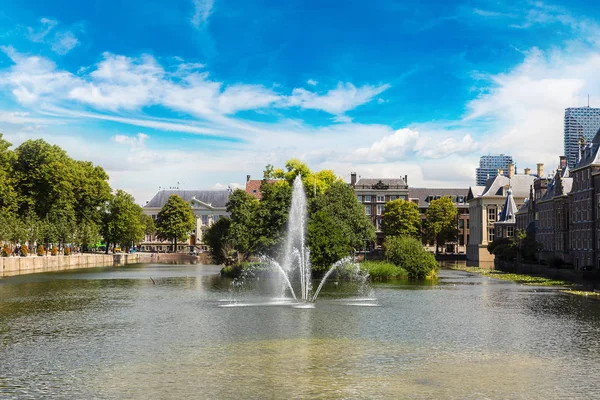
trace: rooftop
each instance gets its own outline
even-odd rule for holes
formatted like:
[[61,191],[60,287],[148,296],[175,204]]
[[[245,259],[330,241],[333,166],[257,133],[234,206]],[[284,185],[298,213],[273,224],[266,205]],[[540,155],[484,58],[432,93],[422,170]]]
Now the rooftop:
[[188,204],[194,198],[202,202],[218,208],[225,208],[231,193],[229,190],[160,190],[143,208],[162,208],[166,203],[171,195],[175,194],[181,196]]

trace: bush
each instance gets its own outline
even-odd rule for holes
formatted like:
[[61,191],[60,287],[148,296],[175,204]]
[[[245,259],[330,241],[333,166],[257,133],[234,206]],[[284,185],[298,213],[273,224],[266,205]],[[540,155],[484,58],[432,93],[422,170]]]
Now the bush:
[[384,254],[387,259],[394,264],[406,270],[409,278],[414,279],[422,279],[436,277],[439,266],[433,255],[425,250],[419,240],[411,237],[403,236],[398,237],[388,237],[384,243]]
[[37,250],[37,255],[40,256],[44,256],[45,252],[45,249],[43,245],[38,245]]
[[377,280],[382,281],[394,279],[399,279],[406,278],[408,275],[407,271],[401,267],[388,262],[376,261],[367,261],[360,264],[362,270],[369,273],[371,280]]
[[20,248],[20,254],[23,258],[24,257],[28,256],[29,250],[27,245],[22,245]]
[[64,254],[65,256],[69,256],[71,252],[71,251],[70,247],[66,246],[64,248]]
[[58,248],[56,247],[52,247],[51,251],[51,255],[54,256],[56,256],[58,253]]
[[562,258],[558,257],[553,257],[548,260],[548,265],[552,268],[560,268],[564,265],[564,261]]
[[5,257],[9,257],[11,252],[10,249],[10,248],[6,243],[2,248],[0,255],[0,256]]

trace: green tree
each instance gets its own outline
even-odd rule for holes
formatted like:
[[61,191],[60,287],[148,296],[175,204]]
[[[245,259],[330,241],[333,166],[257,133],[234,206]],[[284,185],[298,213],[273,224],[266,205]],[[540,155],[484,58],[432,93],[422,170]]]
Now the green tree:
[[140,221],[142,225],[144,228],[144,234],[147,235],[151,236],[156,234],[156,226],[151,216],[142,213],[141,215],[140,213]]
[[17,194],[14,189],[13,172],[13,166],[15,158],[14,152],[10,150],[11,144],[3,139],[2,133],[0,133],[0,213],[6,217],[12,212],[15,211],[17,203]]
[[285,224],[287,223],[291,202],[292,190],[290,185],[285,181],[279,181],[271,184],[264,180],[261,185],[261,190],[262,198],[258,206],[256,223],[257,227],[257,235],[255,248],[257,252],[273,255],[279,249],[280,249],[285,237]]
[[420,237],[421,218],[417,204],[409,201],[401,200],[394,200],[386,203],[382,217],[383,219],[383,233],[387,236],[400,236],[405,235],[415,237]]
[[156,219],[156,223],[157,237],[162,240],[170,240],[173,244],[173,251],[177,252],[177,242],[185,240],[191,231],[195,229],[196,219],[191,208],[190,204],[177,195],[173,194],[159,212]]
[[242,258],[246,258],[254,253],[259,241],[260,234],[258,214],[259,204],[258,200],[241,189],[237,189],[230,196],[227,206],[227,210],[230,214],[230,223],[228,239],[231,244]]
[[[331,184],[322,196],[318,196],[311,204],[309,216],[309,223],[311,227],[308,231],[307,238],[311,251],[311,260],[315,266],[326,266],[349,254],[354,250],[362,248],[366,240],[371,243],[375,238],[375,229],[372,222],[365,214],[363,206],[359,203],[353,190],[348,185],[341,181],[336,181]],[[326,231],[330,233],[334,242],[324,240]],[[336,227],[317,227],[321,223],[334,224]],[[335,242],[334,250],[328,247]],[[343,238],[343,242],[338,242],[339,238]]]
[[103,234],[106,244],[106,250],[107,254],[111,244],[119,244],[124,247],[127,248],[143,239],[144,235],[144,227],[141,222],[142,208],[135,203],[133,196],[122,190],[118,190],[109,202],[104,216],[103,227]]
[[458,210],[449,196],[445,196],[439,199],[431,201],[429,206],[426,211],[425,216],[426,216],[425,227],[427,233],[434,241],[437,255],[439,251],[439,246],[447,241],[452,240],[456,237],[456,229]]
[[224,246],[226,245],[231,221],[229,218],[221,218],[209,227],[204,233],[202,237],[202,242],[210,247],[211,255],[214,263],[218,265],[225,263],[225,256],[223,253]]
[[405,269],[408,273],[409,278],[414,279],[423,279],[435,276],[439,268],[439,266],[434,256],[425,250],[421,242],[415,238],[407,236],[392,236],[386,238],[384,242],[384,255],[392,263]]

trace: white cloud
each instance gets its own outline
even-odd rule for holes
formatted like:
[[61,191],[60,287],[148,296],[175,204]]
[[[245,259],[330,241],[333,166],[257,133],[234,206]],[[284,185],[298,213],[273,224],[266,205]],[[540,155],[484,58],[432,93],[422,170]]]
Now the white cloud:
[[[78,39],[73,32],[67,30],[57,31],[54,28],[60,23],[56,20],[48,18],[42,18],[40,21],[41,26],[37,28],[28,27],[28,37],[32,42],[49,44],[51,46],[51,50],[57,54],[61,55],[65,55],[80,43]],[[51,35],[51,31],[53,31],[54,35]]]
[[138,133],[136,136],[116,135],[112,137],[112,140],[117,143],[122,144],[128,145],[132,147],[144,147],[146,142],[150,137],[146,134],[142,133]]
[[202,27],[206,25],[211,14],[213,10],[214,0],[193,0],[194,12],[191,21],[194,26],[198,28]]
[[63,32],[57,33],[51,47],[52,51],[60,55],[65,55],[74,48],[80,43],[76,36],[70,31]]
[[334,115],[340,115],[361,105],[370,101],[376,96],[389,88],[390,84],[384,84],[376,86],[366,85],[358,88],[351,83],[345,83],[339,82],[336,88],[330,90],[324,94],[320,94],[301,88],[294,89],[291,96],[287,99],[287,103],[291,106],[297,106],[304,109],[312,109],[324,111]]
[[46,18],[41,18],[40,20],[41,26],[37,28],[28,27],[28,37],[31,41],[36,43],[43,42],[45,38],[50,32],[58,23],[58,21],[52,19]]
[[317,81],[312,79],[308,79],[307,82],[307,84],[312,86],[316,86],[318,83]]

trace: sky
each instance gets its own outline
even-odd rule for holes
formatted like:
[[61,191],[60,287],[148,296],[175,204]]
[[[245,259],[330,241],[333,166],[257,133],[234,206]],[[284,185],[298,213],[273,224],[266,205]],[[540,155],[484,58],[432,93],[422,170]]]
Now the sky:
[[259,180],[267,163],[280,167],[293,156],[307,163],[312,170],[331,169],[348,182],[352,171],[365,178],[393,178],[407,175],[410,187],[466,187],[474,185],[479,156],[491,153],[512,154],[520,171],[541,162],[554,170],[563,151],[564,108],[588,105],[600,107],[600,7],[594,1],[574,0],[559,2],[473,0],[469,1],[319,0],[258,1],[254,0],[81,0],[3,0],[0,9],[0,132],[16,146],[28,139],[42,138],[65,149],[72,157],[100,164],[110,174],[110,186],[131,192],[142,205],[161,188],[214,189],[244,186],[247,174]]

